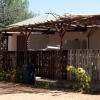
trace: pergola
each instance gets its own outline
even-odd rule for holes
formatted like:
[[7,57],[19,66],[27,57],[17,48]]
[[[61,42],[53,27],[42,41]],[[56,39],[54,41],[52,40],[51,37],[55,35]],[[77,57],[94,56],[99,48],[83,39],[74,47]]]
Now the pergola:
[[[0,32],[2,35],[9,34],[14,34],[14,33],[16,34],[25,35],[27,36],[26,41],[27,41],[31,33],[34,32],[48,33],[57,32],[59,34],[60,38],[60,50],[62,50],[62,44],[63,36],[65,35],[66,31],[72,31],[76,30],[83,31],[88,27],[91,26],[93,30],[93,27],[98,27],[100,24],[100,15],[79,15],[65,14],[64,16],[60,16],[56,17],[55,16],[53,13],[52,15],[56,18],[52,20],[52,19],[40,22],[37,22],[33,24],[30,23],[24,24],[19,23],[13,24],[7,27],[0,30]],[[39,20],[41,19],[36,19]],[[25,21],[21,21],[24,22],[25,22]],[[27,21],[29,20],[25,20]],[[89,33],[90,35],[90,32]]]

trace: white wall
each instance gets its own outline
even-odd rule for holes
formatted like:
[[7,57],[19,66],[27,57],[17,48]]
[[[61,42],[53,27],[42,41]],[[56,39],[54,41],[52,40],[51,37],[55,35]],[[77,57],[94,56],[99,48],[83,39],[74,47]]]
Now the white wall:
[[96,30],[92,35],[91,33],[90,40],[90,49],[100,49],[100,28],[96,29]]
[[28,45],[29,43],[28,48],[29,49],[33,49],[34,50],[41,49],[45,49],[47,47],[48,41],[48,35],[41,35],[39,34],[35,35],[37,34],[34,34],[30,35],[28,42],[29,40]]
[[8,39],[8,51],[16,51],[17,49],[17,36],[15,35],[11,36],[9,36]]
[[[48,47],[46,46],[56,46],[60,45],[60,38],[58,34],[56,33],[54,34],[49,35],[37,34],[38,35],[34,34],[30,35],[29,40],[29,44],[28,49],[33,49],[37,50],[40,49],[44,49]],[[86,37],[88,33],[89,29],[87,32],[83,32],[81,35],[80,32],[67,32],[64,37],[63,39],[63,43],[64,49],[68,49],[69,47],[69,49],[74,48],[76,47],[77,50],[77,44],[78,45],[80,45],[79,42],[73,43],[75,42],[69,42],[75,39],[79,39],[81,41],[85,40],[86,41],[87,41],[87,37]],[[90,49],[100,49],[100,28],[99,28],[90,36],[90,40],[89,44],[90,42],[89,46],[90,44]],[[8,50],[11,51],[16,51],[17,49],[17,36],[15,35],[11,36],[9,36],[8,39]],[[74,47],[73,45],[74,43]]]
[[[28,49],[36,49],[34,50],[40,49],[44,49],[48,47],[46,46],[60,46],[60,38],[58,33],[53,34],[46,35],[40,34],[42,35],[38,34],[37,35],[35,34],[30,35],[29,39],[29,43],[27,44],[29,44]],[[70,49],[74,48],[74,50],[76,46],[76,49],[80,47],[78,46],[76,45],[82,45],[78,43],[80,43],[81,40],[82,41],[84,41],[85,40],[86,42],[86,38],[87,32],[83,32],[82,34],[79,32],[66,32],[66,34],[64,36],[63,40],[63,44],[64,48],[62,49]],[[80,41],[79,42],[75,42],[77,43],[73,42],[69,42],[72,41],[75,39],[79,39]],[[72,44],[74,43],[74,45]]]
[[[63,49],[71,49],[77,47],[75,48],[79,48],[79,46],[77,45],[81,45],[81,42],[83,43],[83,41],[86,41],[86,34],[88,33],[84,32],[82,34],[79,32],[66,32],[66,33],[63,38]],[[53,46],[61,45],[60,44],[60,38],[58,33],[57,33],[53,35],[49,35],[49,40],[48,45]],[[76,42],[73,40],[78,39],[79,39],[78,43],[76,40]],[[81,47],[80,46],[80,48],[81,48]],[[79,44],[79,43],[80,43],[80,44]]]

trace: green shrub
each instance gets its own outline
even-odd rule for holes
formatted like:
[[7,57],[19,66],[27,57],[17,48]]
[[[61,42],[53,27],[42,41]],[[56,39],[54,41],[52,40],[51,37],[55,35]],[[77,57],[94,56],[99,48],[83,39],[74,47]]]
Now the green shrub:
[[79,67],[80,68],[76,68],[73,66],[69,66],[65,69],[68,71],[72,71],[71,72],[76,78],[79,84],[78,84],[74,86],[73,85],[73,89],[79,89],[77,90],[89,92],[91,91],[90,84],[91,80],[87,73],[83,68]]
[[15,69],[11,70],[5,71],[4,70],[0,65],[0,81],[10,81],[20,83],[24,83],[24,77],[23,70],[22,69],[14,70]]

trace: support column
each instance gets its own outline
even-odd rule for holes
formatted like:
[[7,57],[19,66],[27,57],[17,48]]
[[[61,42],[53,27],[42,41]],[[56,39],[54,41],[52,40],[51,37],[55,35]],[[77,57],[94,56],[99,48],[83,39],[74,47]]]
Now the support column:
[[60,39],[60,49],[57,56],[57,61],[56,70],[57,70],[56,73],[57,71],[56,76],[58,79],[62,79],[62,75],[63,61],[63,38],[65,34],[66,33],[68,28],[70,27],[71,23],[71,22],[65,26],[65,24],[63,23],[59,23],[61,24],[56,25],[56,29],[59,35]]
[[25,41],[26,49],[24,52],[25,57],[24,55],[25,58],[25,63],[29,63],[28,54],[28,41],[29,37],[31,34],[31,30],[27,31],[26,30],[25,36],[26,34],[26,41],[25,39],[26,43]]

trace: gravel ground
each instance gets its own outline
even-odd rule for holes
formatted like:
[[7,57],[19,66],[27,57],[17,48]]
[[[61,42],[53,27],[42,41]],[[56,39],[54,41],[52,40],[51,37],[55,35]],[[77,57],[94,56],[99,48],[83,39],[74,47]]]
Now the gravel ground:
[[19,84],[10,83],[4,82],[0,82],[0,100],[100,100],[100,94],[96,95],[84,94],[76,92],[77,93],[67,91],[66,89],[66,91],[60,90],[49,89],[45,89],[33,87],[23,85]]

